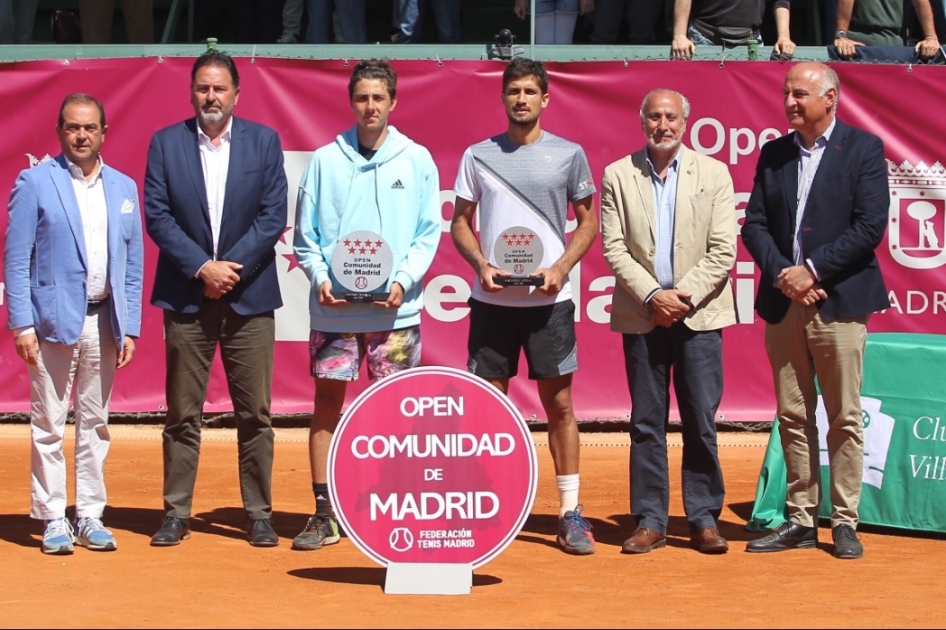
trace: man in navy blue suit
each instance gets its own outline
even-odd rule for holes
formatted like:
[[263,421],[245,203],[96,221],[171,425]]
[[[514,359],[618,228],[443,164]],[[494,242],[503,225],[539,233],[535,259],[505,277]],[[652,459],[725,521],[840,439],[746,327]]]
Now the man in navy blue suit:
[[[92,550],[109,551],[117,549],[115,537],[101,523],[107,498],[103,471],[109,449],[108,409],[115,371],[131,362],[140,330],[143,271],[143,249],[137,187],[132,179],[105,164],[100,154],[107,130],[103,105],[89,94],[68,94],[61,107],[57,129],[62,151],[58,157],[23,171],[18,177],[9,201],[9,214],[4,253],[4,271],[10,327],[14,333],[16,353],[28,365],[31,408],[31,517],[46,521],[41,550],[48,554],[72,554],[75,542]],[[73,388],[75,392],[75,529],[66,517],[67,489],[63,439]]]
[[275,328],[274,311],[281,306],[274,247],[285,228],[287,219],[287,185],[280,142],[275,130],[232,116],[240,94],[239,73],[230,55],[212,49],[197,59],[192,70],[191,101],[197,116],[156,132],[150,144],[145,180],[146,230],[160,251],[151,303],[164,309],[167,375],[166,379],[167,417],[163,434],[165,519],[150,543],[155,546],[175,546],[190,535],[189,522],[199,454],[201,419],[213,357],[219,344],[237,424],[240,481],[243,504],[249,520],[247,535],[251,546],[277,546],[278,538],[270,524],[272,509],[271,483],[274,439],[270,414]]
[[788,521],[770,534],[747,545],[747,552],[769,552],[817,546],[817,520],[821,499],[818,433],[815,414],[818,398],[816,377],[828,418],[827,446],[830,465],[831,522],[835,556],[844,559],[860,558],[864,551],[856,533],[863,471],[863,432],[860,396],[868,318],[873,312],[890,307],[875,252],[884,235],[888,217],[889,193],[883,142],[874,135],[847,125],[835,117],[841,88],[837,73],[822,63],[800,63],[791,68],[784,83],[784,108],[793,133],[766,144],[762,149],[742,231],[743,243],[762,271],[755,307],[765,322],[765,344],[774,375],[780,436],[786,461]]

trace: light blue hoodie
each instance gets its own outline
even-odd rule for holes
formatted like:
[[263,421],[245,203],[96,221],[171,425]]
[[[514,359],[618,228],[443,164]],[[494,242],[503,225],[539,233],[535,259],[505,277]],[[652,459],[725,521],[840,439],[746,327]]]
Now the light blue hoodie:
[[[399,329],[419,324],[423,300],[422,278],[434,260],[441,234],[440,176],[429,151],[388,125],[388,137],[369,161],[358,153],[357,125],[336,137],[335,142],[319,148],[313,155],[300,181],[294,237],[295,257],[311,282],[310,303],[310,327],[317,331],[359,333]],[[387,242],[393,253],[393,270],[385,290],[396,280],[406,291],[402,304],[396,311],[368,303],[356,303],[327,307],[319,303],[319,286],[329,279],[337,290],[343,288],[332,273],[330,263],[333,251],[340,238],[360,229],[375,232]]]

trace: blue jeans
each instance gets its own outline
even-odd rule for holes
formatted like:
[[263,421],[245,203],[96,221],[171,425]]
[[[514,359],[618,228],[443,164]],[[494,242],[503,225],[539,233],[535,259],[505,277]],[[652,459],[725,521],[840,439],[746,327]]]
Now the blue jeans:
[[[746,44],[732,44],[719,41],[715,41],[709,38],[691,25],[688,29],[688,38],[697,46],[704,46],[708,47],[719,46],[729,49],[735,49]],[[760,46],[764,44],[760,35],[755,42]]]
[[0,44],[6,45],[13,44],[28,44],[32,42],[34,20],[37,9],[38,0],[0,0]]
[[333,12],[338,12],[341,34],[345,44],[360,44],[367,43],[367,33],[365,17],[366,0],[306,0],[306,7],[309,20],[304,43],[321,44],[334,42],[333,27]]
[[580,9],[580,0],[536,0],[536,14],[550,13],[557,11],[561,12],[578,13]]
[[394,23],[397,28],[399,37],[399,43],[419,43],[422,34],[424,14],[429,6],[433,7],[439,43],[453,44],[461,42],[461,0],[394,0]]

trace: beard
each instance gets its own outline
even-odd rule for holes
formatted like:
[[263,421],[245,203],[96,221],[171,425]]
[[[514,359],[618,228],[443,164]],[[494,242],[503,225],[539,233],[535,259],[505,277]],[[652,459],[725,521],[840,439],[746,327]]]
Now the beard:
[[652,136],[649,136],[647,140],[648,146],[651,150],[665,152],[672,152],[677,150],[681,143],[681,137],[662,137],[660,142],[656,142]]
[[200,110],[199,117],[201,121],[207,124],[214,125],[221,123],[226,119],[230,112],[225,109],[222,107],[217,110]]
[[528,127],[533,125],[539,120],[539,113],[529,113],[526,117],[517,118],[514,112],[509,112],[507,109],[507,118],[512,125],[523,127]]

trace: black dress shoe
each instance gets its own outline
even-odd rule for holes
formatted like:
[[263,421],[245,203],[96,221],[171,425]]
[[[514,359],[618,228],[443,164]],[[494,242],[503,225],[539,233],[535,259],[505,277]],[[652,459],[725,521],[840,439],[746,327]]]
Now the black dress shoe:
[[247,532],[247,536],[250,544],[256,547],[275,547],[280,543],[277,535],[271,526],[269,519],[255,519],[250,521]]
[[863,547],[859,540],[854,528],[849,525],[841,524],[836,526],[832,530],[832,534],[834,545],[833,555],[837,558],[842,559],[860,559],[863,555]]
[[174,546],[180,544],[181,540],[186,539],[190,537],[189,520],[166,516],[159,530],[151,538],[151,546]]
[[781,525],[771,533],[761,538],[748,543],[745,551],[757,553],[782,551],[792,549],[814,548],[817,544],[817,528],[804,526],[790,521]]

